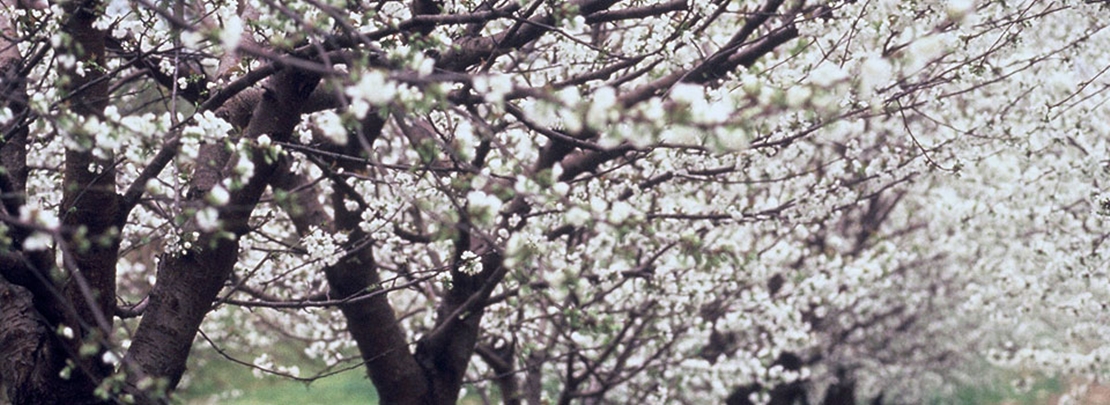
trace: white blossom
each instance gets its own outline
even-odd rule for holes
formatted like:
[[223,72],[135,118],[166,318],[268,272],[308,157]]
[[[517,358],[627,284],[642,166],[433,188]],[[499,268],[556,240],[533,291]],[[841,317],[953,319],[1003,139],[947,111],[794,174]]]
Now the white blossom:
[[231,16],[225,20],[219,34],[220,41],[223,48],[229,52],[237,49],[244,34],[244,21],[238,16]]
[[873,55],[864,60],[861,65],[859,87],[860,94],[865,97],[869,97],[874,94],[876,88],[883,87],[888,85],[893,75],[893,66],[881,56],[877,55]]
[[474,88],[478,93],[483,94],[486,101],[496,103],[502,101],[505,95],[512,91],[513,85],[511,77],[504,75],[481,75],[473,78],[473,84]]
[[973,12],[975,8],[975,0],[948,0],[946,6],[946,11],[949,17],[956,21],[960,21],[967,17],[969,13]]
[[459,270],[465,274],[472,275],[476,275],[482,272],[483,266],[479,257],[473,252],[468,250],[468,251],[463,252],[460,259],[463,263]]
[[43,251],[49,249],[53,242],[53,237],[49,234],[37,230],[24,240],[23,245],[23,249],[30,251]]
[[812,95],[812,90],[806,86],[795,85],[787,89],[785,95],[786,105],[792,108],[801,108],[809,101]]
[[[96,9],[95,26],[118,43],[94,61],[73,51],[78,39],[64,32],[67,10],[61,3],[35,8],[6,3],[0,24],[18,61],[27,88],[0,99],[27,101],[0,107],[1,135],[25,135],[26,180],[19,191],[5,190],[7,208],[23,204],[0,224],[0,250],[37,252],[64,277],[81,249],[119,244],[117,295],[137,300],[153,285],[174,289],[172,274],[193,258],[232,270],[234,287],[214,294],[200,329],[225,352],[272,372],[311,376],[368,353],[355,334],[357,306],[371,303],[394,315],[402,349],[435,350],[424,338],[441,337],[512,349],[507,366],[539,378],[541,401],[555,401],[570,375],[599,403],[720,403],[744,385],[765,387],[748,398],[755,403],[775,402],[775,388],[797,382],[812,403],[844,377],[853,381],[857,401],[946,402],[956,388],[1012,381],[1023,390],[1041,376],[1098,379],[1110,372],[1107,318],[1110,208],[1110,111],[1104,103],[1110,39],[1101,2],[873,1],[781,6],[746,39],[735,36],[751,19],[758,2],[692,2],[665,12],[644,1],[615,2],[603,10],[545,2],[482,11],[473,1],[441,2],[440,14],[422,17],[406,2],[382,2],[378,8],[346,7],[335,2],[199,2],[174,15],[193,25],[186,28],[130,2],[111,0]],[[101,235],[82,218],[101,214],[89,199],[143,190],[132,203],[125,222]],[[500,372],[477,355],[456,365],[471,391],[491,392]],[[131,346],[151,348],[116,323],[93,358],[115,365]],[[375,272],[377,282],[351,286],[359,296],[335,312],[340,286],[330,285],[346,267]],[[247,232],[230,241],[220,238],[220,214],[243,214]],[[355,134],[370,144],[370,161],[359,163],[340,157]],[[225,361],[200,339],[190,361]],[[93,86],[74,92],[74,83],[104,73],[109,95]],[[283,99],[289,84],[315,86],[309,99]],[[270,299],[300,308],[257,308],[226,304]],[[311,361],[254,349],[293,345]],[[109,104],[101,115],[81,106],[83,93]],[[104,184],[75,184],[73,169],[92,172]],[[474,327],[442,334],[448,315]],[[52,324],[59,337],[76,340],[83,332]],[[151,71],[186,72],[189,76],[157,81]],[[170,320],[149,306],[143,324]],[[798,371],[781,363],[788,354],[804,358]],[[277,121],[255,112],[281,104]],[[104,401],[128,402],[103,384]],[[269,182],[265,190],[242,188],[252,180]],[[443,22],[478,13],[483,21]],[[212,377],[192,366],[186,377]]]
[[218,212],[213,207],[206,207],[206,208],[199,210],[196,214],[195,218],[198,226],[202,231],[209,232],[217,230],[219,226]]
[[59,335],[67,339],[73,339],[75,335],[74,331],[71,327],[63,325],[59,325]]
[[209,193],[207,198],[209,202],[215,206],[221,206],[225,205],[229,202],[230,198],[230,194],[226,188],[221,185],[217,185],[211,189]]
[[348,141],[348,136],[346,128],[343,125],[340,117],[333,111],[327,110],[314,115],[314,122],[321,132],[328,140],[337,145],[346,145]]
[[353,85],[346,87],[345,94],[351,98],[351,110],[358,119],[364,118],[370,106],[381,106],[391,102],[397,93],[397,85],[388,79],[380,70],[370,70],[362,73],[357,83]]
[[479,218],[480,221],[490,221],[501,209],[503,202],[495,196],[491,195],[479,190],[473,190],[468,193],[466,197],[468,204],[468,209],[471,214]]
[[55,229],[59,227],[60,221],[58,217],[50,210],[46,210],[41,207],[31,203],[27,203],[20,207],[20,214],[19,219],[21,222],[30,223],[41,226],[48,229]]
[[606,86],[598,89],[591,95],[592,100],[586,116],[587,125],[592,128],[599,129],[604,128],[609,121],[615,116],[614,108],[617,101],[615,90],[611,87]]
[[705,96],[703,87],[696,85],[684,83],[680,83],[671,88],[670,95],[672,99],[678,102],[688,104],[692,104],[698,101],[704,101]]
[[847,78],[847,73],[837,65],[833,63],[824,63],[811,71],[809,75],[810,82],[819,87],[828,87],[838,82]]

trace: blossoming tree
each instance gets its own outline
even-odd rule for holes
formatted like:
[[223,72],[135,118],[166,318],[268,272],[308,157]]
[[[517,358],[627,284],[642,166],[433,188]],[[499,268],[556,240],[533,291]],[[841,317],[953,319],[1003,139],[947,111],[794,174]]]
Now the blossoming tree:
[[168,400],[183,377],[192,347],[253,350],[256,370],[310,380],[292,365],[274,364],[266,349],[277,340],[302,342],[305,354],[339,366],[354,351],[385,404],[456,403],[464,384],[507,403],[791,403],[804,397],[836,404],[864,397],[911,403],[954,383],[977,381],[998,368],[1092,376],[1106,373],[1110,336],[1104,184],[1110,168],[1106,7],[1098,1],[470,0],[355,1],[317,0],[60,1],[0,0],[0,206],[0,385],[12,403],[160,403]]

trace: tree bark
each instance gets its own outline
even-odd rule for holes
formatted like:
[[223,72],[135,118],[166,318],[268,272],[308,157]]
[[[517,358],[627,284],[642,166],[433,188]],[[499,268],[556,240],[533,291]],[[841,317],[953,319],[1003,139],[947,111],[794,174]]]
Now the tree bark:
[[[430,401],[428,382],[411,352],[404,332],[401,328],[386,295],[382,294],[374,297],[347,304],[340,307],[348,323],[347,327],[359,348],[361,356],[367,365],[367,372],[375,386],[383,404],[428,404],[451,403]],[[326,269],[326,276],[336,298],[345,298],[363,292],[378,285],[381,280],[374,266],[370,247],[365,247],[342,262]]]
[[481,320],[487,300],[493,289],[503,276],[502,257],[491,249],[484,249],[481,242],[471,241],[474,250],[479,252],[484,271],[475,276],[467,275],[457,270],[452,270],[452,287],[437,311],[437,320],[435,329],[423,337],[417,344],[415,356],[431,385],[432,404],[452,404],[457,402],[463,377],[476,348]]
[[[347,321],[347,329],[359,349],[366,366],[367,373],[377,390],[383,404],[430,404],[428,385],[423,372],[410,351],[404,330],[400,326],[386,295],[379,295],[368,299],[355,300],[339,307]],[[271,185],[290,193],[290,206],[285,208],[298,232],[303,236],[312,232],[312,227],[318,227],[329,233],[340,231],[349,232],[349,241],[345,246],[347,257],[324,269],[334,299],[348,298],[379,286],[381,279],[374,262],[371,244],[365,243],[367,235],[357,226],[361,221],[360,213],[348,211],[343,202],[346,195],[342,187],[338,187],[331,200],[335,215],[334,221],[330,221],[309,180],[288,171],[288,165],[283,165],[282,172],[273,178]],[[363,153],[352,153],[364,146],[369,148],[380,134],[385,122],[375,114],[369,114],[361,124],[362,137],[350,139],[355,144],[343,151],[332,151],[360,159]],[[349,171],[364,171],[367,164],[351,159],[335,161],[336,166]]]
[[65,345],[48,322],[37,313],[31,292],[22,287],[0,279],[0,313],[0,324],[5,325],[0,337],[0,375],[9,401],[14,404],[88,404],[101,403],[92,394],[98,382],[75,369],[65,379],[60,374],[70,356],[64,349]]
[[[103,159],[95,157],[92,151],[69,148],[66,152],[66,162],[63,181],[64,187],[60,217],[66,229],[77,230],[84,227],[85,233],[67,237],[63,249],[69,249],[72,260],[67,260],[66,266],[70,273],[64,288],[66,296],[76,307],[80,318],[103,328],[102,337],[111,333],[111,316],[115,307],[116,266],[120,241],[119,235],[123,221],[119,217],[120,210],[119,197],[115,191],[115,170],[111,158]],[[75,56],[78,62],[84,64],[83,72],[78,72],[77,67],[63,68],[63,75],[70,81],[65,89],[69,92],[69,102],[73,111],[90,121],[102,113],[108,99],[108,82],[99,66],[104,66],[104,32],[94,29],[92,25],[97,17],[98,0],[68,3],[66,21],[61,29],[73,39],[68,49],[60,50]],[[99,367],[105,376],[112,370],[101,363]],[[84,134],[88,139],[91,144],[99,134]],[[82,336],[90,332],[82,330]]]
[[[95,162],[90,152],[67,151],[61,217],[67,230],[83,232],[84,236],[74,237],[75,232],[68,232],[63,248],[82,245],[83,241],[95,241],[84,248],[67,250],[67,280],[59,287],[50,276],[54,266],[53,253],[48,251],[21,251],[23,242],[33,229],[16,227],[11,231],[13,251],[5,252],[0,289],[0,358],[0,373],[8,399],[14,403],[102,403],[93,393],[102,379],[112,372],[112,367],[101,360],[111,323],[110,313],[115,300],[115,266],[119,240],[116,232],[120,225],[114,175],[109,165],[89,168]],[[3,208],[7,215],[18,218],[25,198],[28,169],[26,160],[29,117],[24,72],[33,61],[23,57],[13,43],[0,38],[1,103],[12,111],[14,118],[3,126],[0,162],[4,168],[0,181]],[[107,100],[107,85],[102,72],[91,67],[103,66],[104,34],[92,28],[99,4],[94,0],[66,4],[62,32],[72,40],[56,50],[58,54],[69,55],[88,68],[79,76],[75,67],[58,66],[59,76],[63,78],[62,89],[73,112],[85,118],[100,114]],[[20,38],[6,15],[0,26],[5,38]],[[98,353],[83,356],[78,354],[82,344],[98,344]]]
[[[238,259],[238,238],[249,231],[248,219],[274,174],[280,162],[268,160],[262,151],[255,151],[253,159],[255,170],[253,177],[239,189],[231,191],[229,202],[218,210],[223,231],[203,233],[193,247],[182,253],[168,253],[163,256],[157,274],[157,282],[150,295],[148,305],[124,362],[136,365],[145,376],[158,379],[156,387],[164,394],[174,389],[184,372],[190,348],[199,326],[231,272]],[[263,86],[265,91],[244,133],[246,138],[255,138],[264,134],[279,142],[287,141],[300,119],[303,103],[319,82],[319,76],[287,67],[269,79]],[[130,384],[144,385],[138,373],[127,376]],[[193,200],[202,200],[205,195],[193,195]]]

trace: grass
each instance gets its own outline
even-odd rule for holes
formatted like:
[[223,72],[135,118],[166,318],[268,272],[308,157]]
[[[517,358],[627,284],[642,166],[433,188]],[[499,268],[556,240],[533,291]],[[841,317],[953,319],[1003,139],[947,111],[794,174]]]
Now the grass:
[[[255,377],[251,368],[230,361],[207,348],[195,350],[191,357],[187,383],[177,393],[177,403],[184,405],[206,405],[210,404],[253,405],[291,403],[313,405],[378,404],[377,392],[361,367],[317,380],[309,384],[275,376]],[[1008,380],[985,385],[959,387],[951,393],[933,398],[928,404],[936,405],[1039,405],[1048,403],[1050,398],[1064,391],[1064,385],[1059,378],[1042,377],[1032,378],[1029,386],[1019,389]],[[322,365],[300,355],[300,349],[292,345],[279,343],[268,348],[268,354],[281,364],[298,366],[303,370],[319,370]],[[470,395],[461,399],[461,403],[473,404],[482,403],[472,389]],[[239,354],[238,358],[248,361],[255,356]]]
[[1032,382],[1030,386],[1020,389],[1008,382],[999,382],[986,386],[967,386],[958,388],[952,397],[934,399],[931,403],[935,405],[989,405],[993,404],[1032,405],[1047,404],[1050,397],[1062,392],[1064,388],[1059,378],[1038,378]]
[[193,377],[188,387],[178,393],[181,402],[188,405],[217,404],[244,405],[254,405],[288,403],[305,404],[338,405],[357,404],[362,405],[379,403],[376,391],[361,369],[357,369],[320,379],[309,384],[277,377],[269,376],[259,379],[246,367],[225,361],[213,360],[200,370],[194,370]]
[[[353,404],[365,405],[379,403],[375,388],[365,373],[365,368],[359,367],[322,378],[308,383],[268,374],[256,378],[253,368],[229,360],[206,344],[197,344],[191,353],[185,378],[176,393],[176,403],[187,405],[225,404],[234,405],[277,404],[291,403],[300,404],[342,405]],[[228,344],[220,345],[222,350],[240,361],[250,362],[256,357],[264,353],[276,364],[299,367],[302,377],[310,376],[325,368],[324,362],[304,356],[304,348],[294,341],[285,340],[269,346],[248,348]]]
[[[178,392],[179,403],[186,405],[226,404],[231,405],[262,405],[286,403],[331,405],[378,404],[378,398],[372,384],[360,368],[324,378],[308,384],[272,376],[257,379],[249,368],[220,359],[214,359],[198,369],[194,369],[188,387]],[[951,396],[934,398],[930,403],[934,405],[1037,405],[1047,403],[1048,398],[1063,391],[1062,384],[1058,378],[1038,379],[1028,389],[1017,389],[1007,382],[1001,382],[987,386],[961,387]],[[476,397],[468,397],[463,402],[480,403]]]

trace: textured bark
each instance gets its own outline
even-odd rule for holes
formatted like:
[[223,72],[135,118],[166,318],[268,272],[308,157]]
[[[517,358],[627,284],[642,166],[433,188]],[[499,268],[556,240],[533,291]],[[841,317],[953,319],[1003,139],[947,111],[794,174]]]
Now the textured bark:
[[[428,384],[420,367],[409,350],[406,338],[385,295],[379,295],[371,298],[344,305],[340,307],[348,322],[348,329],[354,339],[367,366],[367,371],[376,388],[383,404],[425,404],[454,402],[434,402],[429,399]],[[352,257],[325,270],[333,295],[339,298],[347,297],[367,290],[381,281],[373,264],[371,250],[367,247]]]
[[[115,267],[118,237],[100,238],[118,228],[114,174],[109,170],[99,173],[90,172],[91,154],[67,151],[62,210],[63,224],[69,229],[83,229],[88,238],[104,242],[91,244],[87,249],[70,250],[68,281],[58,287],[48,275],[53,267],[53,253],[46,251],[32,252],[4,251],[2,278],[0,284],[0,362],[0,372],[8,399],[14,403],[64,403],[85,404],[103,402],[94,396],[94,388],[113,370],[96,356],[77,356],[78,348],[84,343],[98,342],[106,336],[97,326],[109,328],[115,295]],[[28,128],[26,84],[21,73],[27,62],[13,44],[0,40],[0,105],[10,108],[16,118],[3,126],[0,162],[4,168],[0,182],[4,211],[16,218],[24,201],[27,175],[27,146]],[[56,51],[91,65],[103,63],[103,34],[91,28],[97,1],[71,2],[65,6],[66,17],[62,29],[73,41]],[[71,69],[61,68],[60,75],[69,79],[63,86],[70,109],[78,115],[89,116],[101,112],[106,102],[107,83],[100,72],[90,68],[80,77]],[[13,246],[20,247],[32,229],[16,227],[11,232]],[[6,15],[0,27],[6,38],[18,38]],[[73,332],[73,339],[63,339],[55,332],[64,326]],[[77,246],[71,237],[65,246]]]
[[[538,39],[548,32],[555,22],[554,16],[546,14],[539,16],[533,17],[527,22],[522,22],[509,29],[490,36],[467,36],[453,41],[457,46],[437,60],[437,68],[459,72],[479,63],[488,58],[502,55]],[[586,16],[605,10],[618,2],[614,0],[576,0],[565,6],[569,9],[576,9],[581,15]]]
[[[149,305],[141,321],[126,360],[135,364],[148,376],[163,379],[165,390],[171,390],[176,386],[185,370],[185,365],[196,331],[233,267],[237,257],[238,241],[208,235],[197,244],[205,247],[177,256],[165,257],[159,266],[156,284],[149,297]],[[213,242],[215,247],[206,247]]]
[[[34,280],[31,269],[24,265],[25,257],[19,252],[4,252],[0,257],[0,325],[5,325],[0,330],[0,387],[4,392],[0,394],[0,403],[28,403],[39,398],[48,399],[45,395],[51,394],[53,362],[47,358],[52,357],[52,344],[42,345],[47,336],[48,327],[36,312],[32,293],[20,285],[32,284]],[[17,216],[23,203],[28,170],[26,144],[28,129],[18,118],[0,126],[0,200],[0,208],[9,216]],[[19,72],[23,60],[15,45],[6,39],[16,37],[16,32],[7,18],[0,18],[0,106],[9,108],[17,118],[25,112],[27,99],[26,84]],[[14,246],[21,246],[29,231],[17,228],[8,230]]]
[[[261,152],[254,155],[255,174],[242,188],[232,191],[228,204],[220,208],[220,218],[227,233],[204,233],[191,249],[179,254],[166,253],[159,266],[156,284],[149,297],[149,303],[124,362],[136,365],[146,376],[159,379],[164,392],[173,391],[183,374],[191,345],[200,324],[231,272],[238,258],[238,237],[249,231],[248,220],[253,210],[276,170],[279,162],[268,162]],[[266,81],[263,97],[255,109],[244,135],[251,138],[266,134],[276,141],[287,141],[300,118],[303,103],[319,82],[318,76],[287,68]],[[138,384],[140,377],[129,375],[129,383]],[[204,195],[193,195],[196,200]]]
[[[386,295],[379,295],[372,298],[353,301],[340,307],[347,321],[347,329],[358,347],[367,367],[367,373],[377,390],[383,404],[432,404],[424,374],[409,349],[405,334],[398,322]],[[363,293],[378,286],[381,280],[374,263],[371,246],[364,243],[366,235],[359,229],[360,215],[347,210],[343,202],[345,195],[340,186],[332,197],[332,204],[335,214],[334,220],[329,220],[310,180],[289,172],[287,167],[282,167],[283,171],[273,177],[272,186],[290,193],[291,200],[286,209],[301,236],[311,233],[311,227],[318,227],[328,232],[344,231],[349,233],[350,242],[344,248],[348,250],[348,256],[334,265],[324,268],[333,298],[340,299]],[[361,159],[381,133],[384,123],[376,114],[370,114],[362,123],[360,136],[352,138],[346,148],[320,147],[328,152]],[[367,164],[351,159],[341,159],[330,162],[346,171],[365,171]]]
[[[377,389],[382,402],[386,404],[429,404],[428,382],[424,378],[419,366],[408,348],[406,337],[397,320],[386,295],[378,295],[368,299],[344,305],[340,307],[348,322],[348,328],[360,350],[360,354],[367,365],[367,372]],[[357,225],[362,221],[357,212],[348,212],[343,201],[346,196],[344,192],[338,191],[331,197],[335,215],[335,230],[350,232],[350,240],[345,248],[350,252],[347,258],[325,269],[326,276],[334,296],[344,298],[379,287],[381,279],[374,263],[371,245],[359,246],[368,237]],[[359,169],[353,163],[346,162],[345,169]]]
[[100,377],[100,370],[89,370],[89,358],[75,361],[68,380],[57,378],[69,359],[80,359],[74,354],[81,339],[62,340],[55,335],[59,325],[72,325],[71,330],[78,331],[81,323],[74,308],[46,275],[49,271],[47,252],[0,252],[0,324],[0,384],[14,403],[56,403],[52,400],[20,402],[13,398],[59,398],[58,403],[96,403],[92,391]]
[[[432,15],[440,14],[442,9],[442,0],[413,0],[410,5],[413,16]],[[435,24],[429,23],[421,23],[413,26],[413,30],[421,35],[427,35],[435,28]]]
[[27,153],[26,144],[29,131],[23,120],[19,119],[27,110],[27,103],[26,81],[20,73],[22,58],[15,45],[3,38],[14,38],[17,34],[7,23],[7,19],[0,19],[0,107],[8,107],[16,118],[0,126],[0,165],[3,169],[0,173],[0,203],[8,215],[17,216],[25,198],[24,193],[28,170],[26,163]]
[[547,361],[547,354],[540,350],[529,355],[525,362],[525,378],[523,390],[527,405],[543,405],[543,375],[542,365]]
[[68,355],[63,349],[64,345],[46,320],[37,313],[31,292],[24,288],[0,279],[0,323],[4,330],[0,335],[0,379],[12,404],[85,404],[100,403],[91,395],[97,383],[79,371],[72,371],[70,380],[61,378],[59,373],[65,366]]
[[493,347],[482,345],[477,346],[476,352],[490,367],[495,372],[494,382],[496,384],[504,405],[521,405],[525,394],[521,389],[518,379],[515,376],[514,363],[515,357],[515,351],[512,344],[507,344],[502,347]]
[[[409,349],[405,336],[385,295],[380,295],[372,298],[353,301],[340,307],[347,321],[347,329],[360,351],[361,356],[366,363],[367,374],[375,385],[383,404],[429,404],[427,385],[423,374]],[[339,195],[333,202],[337,219],[331,221],[316,197],[317,190],[312,188],[310,180],[286,171],[275,177],[271,186],[291,193],[290,206],[285,208],[302,237],[311,232],[311,227],[320,227],[329,232],[340,230],[351,232],[349,244],[345,247],[351,250],[348,257],[324,270],[330,286],[332,299],[342,299],[364,292],[381,282],[374,264],[371,246],[357,246],[365,236],[358,228],[358,216],[346,211]]]
[[280,167],[271,182],[271,186],[275,191],[279,190],[288,194],[288,200],[278,202],[280,206],[290,218],[298,234],[302,237],[308,235],[311,231],[311,227],[331,223],[331,219],[327,214],[322,203],[318,199],[319,191],[314,186],[314,182],[306,176],[291,172],[292,159],[288,157],[282,157]]
[[[64,190],[60,216],[64,225],[69,229],[85,228],[85,234],[67,238],[66,248],[70,250],[72,260],[67,260],[67,268],[70,272],[64,290],[67,297],[76,307],[81,319],[108,329],[103,331],[104,335],[110,333],[110,324],[115,302],[116,266],[120,241],[118,235],[123,222],[120,216],[120,202],[115,190],[115,169],[110,159],[98,159],[89,151],[67,149],[63,182]],[[67,51],[88,66],[104,66],[104,33],[91,27],[97,16],[95,9],[101,6],[95,1],[69,3],[67,18],[62,30],[72,36],[73,42]],[[90,118],[102,113],[107,101],[108,82],[100,69],[88,68],[80,75],[72,68],[63,72],[70,81],[66,88],[72,110],[78,114]],[[112,370],[102,364],[98,367],[105,376]],[[87,134],[92,139],[98,134]]]
[[[431,398],[433,404],[452,404],[457,402],[464,374],[475,351],[486,299],[503,276],[502,258],[494,252],[486,252],[482,257],[483,272],[473,276],[467,275],[456,270],[452,272],[452,287],[437,311],[437,327],[418,342],[415,354],[417,360],[431,385]],[[486,250],[475,241],[467,242],[476,251],[481,252]]]

